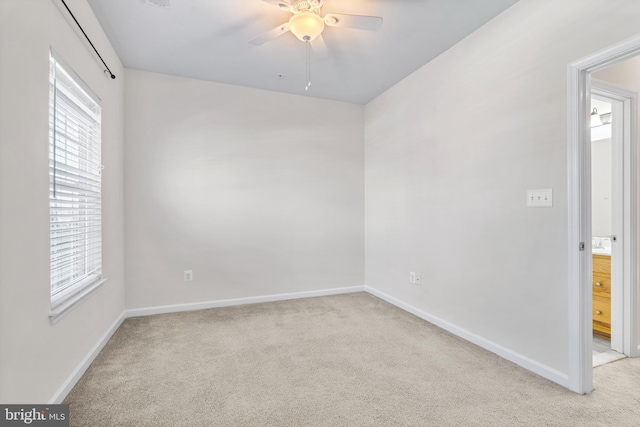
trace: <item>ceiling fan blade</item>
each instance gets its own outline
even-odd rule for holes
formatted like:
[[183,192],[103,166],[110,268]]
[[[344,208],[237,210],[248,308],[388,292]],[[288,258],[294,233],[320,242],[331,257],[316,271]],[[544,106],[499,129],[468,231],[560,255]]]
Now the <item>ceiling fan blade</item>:
[[293,7],[289,0],[262,0],[265,2],[286,11],[293,11]]
[[326,25],[337,27],[349,28],[370,31],[375,31],[379,30],[383,22],[383,18],[375,16],[352,15],[340,14],[326,14],[324,18]]
[[326,59],[329,55],[328,48],[321,34],[318,37],[311,42],[311,47],[313,51],[314,55],[317,59]]
[[288,22],[281,25],[254,38],[249,41],[249,43],[255,46],[259,46],[289,31],[289,26]]

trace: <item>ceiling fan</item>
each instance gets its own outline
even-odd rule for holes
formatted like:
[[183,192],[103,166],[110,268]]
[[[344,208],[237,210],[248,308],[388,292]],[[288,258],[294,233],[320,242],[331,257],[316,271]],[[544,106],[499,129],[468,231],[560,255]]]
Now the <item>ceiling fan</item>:
[[291,32],[299,39],[304,42],[310,43],[313,50],[318,56],[323,57],[328,56],[328,51],[322,35],[325,26],[348,28],[371,31],[376,31],[382,26],[383,17],[373,16],[338,14],[326,13],[323,18],[320,13],[325,0],[262,0],[268,3],[293,14],[289,21],[248,41],[253,45],[259,46],[287,32]]

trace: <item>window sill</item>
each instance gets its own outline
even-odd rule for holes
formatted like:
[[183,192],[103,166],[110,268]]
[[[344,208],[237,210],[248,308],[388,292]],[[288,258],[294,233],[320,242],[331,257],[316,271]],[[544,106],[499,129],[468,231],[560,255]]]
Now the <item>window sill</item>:
[[87,286],[51,310],[49,314],[49,321],[52,326],[54,324],[74,308],[81,302],[87,298],[100,288],[108,279],[103,278]]

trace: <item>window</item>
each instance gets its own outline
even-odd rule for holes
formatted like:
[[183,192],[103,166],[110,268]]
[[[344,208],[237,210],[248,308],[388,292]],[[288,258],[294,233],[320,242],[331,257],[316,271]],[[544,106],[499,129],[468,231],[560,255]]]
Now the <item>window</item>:
[[55,319],[102,283],[101,168],[101,110],[98,99],[78,77],[53,51],[50,56],[49,163],[50,249],[50,269],[51,319]]

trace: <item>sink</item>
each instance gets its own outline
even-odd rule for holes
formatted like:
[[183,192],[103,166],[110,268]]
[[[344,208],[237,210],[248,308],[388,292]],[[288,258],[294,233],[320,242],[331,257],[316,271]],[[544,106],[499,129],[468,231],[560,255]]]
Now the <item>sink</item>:
[[611,236],[592,236],[592,254],[607,255],[611,255]]

